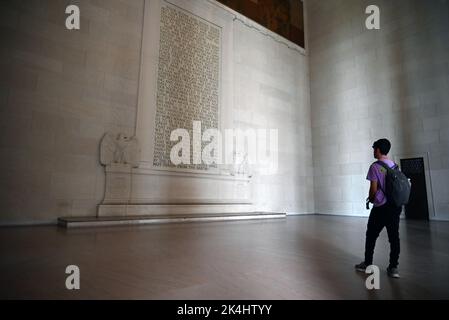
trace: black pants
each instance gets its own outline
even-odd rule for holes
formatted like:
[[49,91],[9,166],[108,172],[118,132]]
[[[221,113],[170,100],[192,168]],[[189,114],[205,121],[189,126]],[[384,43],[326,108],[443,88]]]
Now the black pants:
[[371,211],[368,222],[366,235],[365,252],[365,263],[370,266],[373,262],[373,257],[376,240],[384,227],[386,227],[390,244],[390,254],[389,267],[397,268],[400,251],[399,224],[401,208],[394,207],[388,204],[378,207],[374,207]]

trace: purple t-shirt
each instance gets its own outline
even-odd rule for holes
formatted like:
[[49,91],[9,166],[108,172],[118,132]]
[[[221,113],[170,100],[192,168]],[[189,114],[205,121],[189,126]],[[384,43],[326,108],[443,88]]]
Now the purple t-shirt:
[[[373,163],[370,167],[366,179],[370,181],[377,181],[378,185],[378,189],[375,195],[373,203],[375,208],[376,207],[384,205],[387,201],[386,197],[383,191],[381,190],[385,190],[386,169],[377,163]],[[396,164],[390,159],[384,159],[380,161],[382,161],[386,164],[391,168]]]

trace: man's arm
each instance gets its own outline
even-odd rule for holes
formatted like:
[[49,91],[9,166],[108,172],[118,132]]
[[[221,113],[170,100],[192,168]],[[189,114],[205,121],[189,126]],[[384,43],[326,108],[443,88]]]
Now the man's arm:
[[374,198],[377,192],[378,188],[378,182],[376,181],[370,181],[369,197],[369,201],[372,203],[374,202]]

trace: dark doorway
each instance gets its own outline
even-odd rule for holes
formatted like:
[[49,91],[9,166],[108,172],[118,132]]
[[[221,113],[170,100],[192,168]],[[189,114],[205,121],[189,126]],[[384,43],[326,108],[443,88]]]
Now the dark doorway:
[[404,174],[410,179],[411,183],[411,192],[409,202],[405,207],[405,215],[407,219],[425,220],[429,220],[428,204],[425,175],[424,162],[423,158],[410,158],[408,159],[401,159],[401,169]]

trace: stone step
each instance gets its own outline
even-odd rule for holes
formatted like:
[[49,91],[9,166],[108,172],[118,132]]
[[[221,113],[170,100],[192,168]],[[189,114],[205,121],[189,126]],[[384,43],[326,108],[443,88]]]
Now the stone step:
[[185,215],[143,216],[136,216],[84,217],[64,217],[58,218],[58,225],[65,228],[97,227],[110,226],[121,226],[153,224],[183,223],[190,222],[201,222],[224,221],[246,220],[269,219],[281,219],[286,217],[286,213],[256,212],[250,212],[248,213],[231,214],[189,215]]

